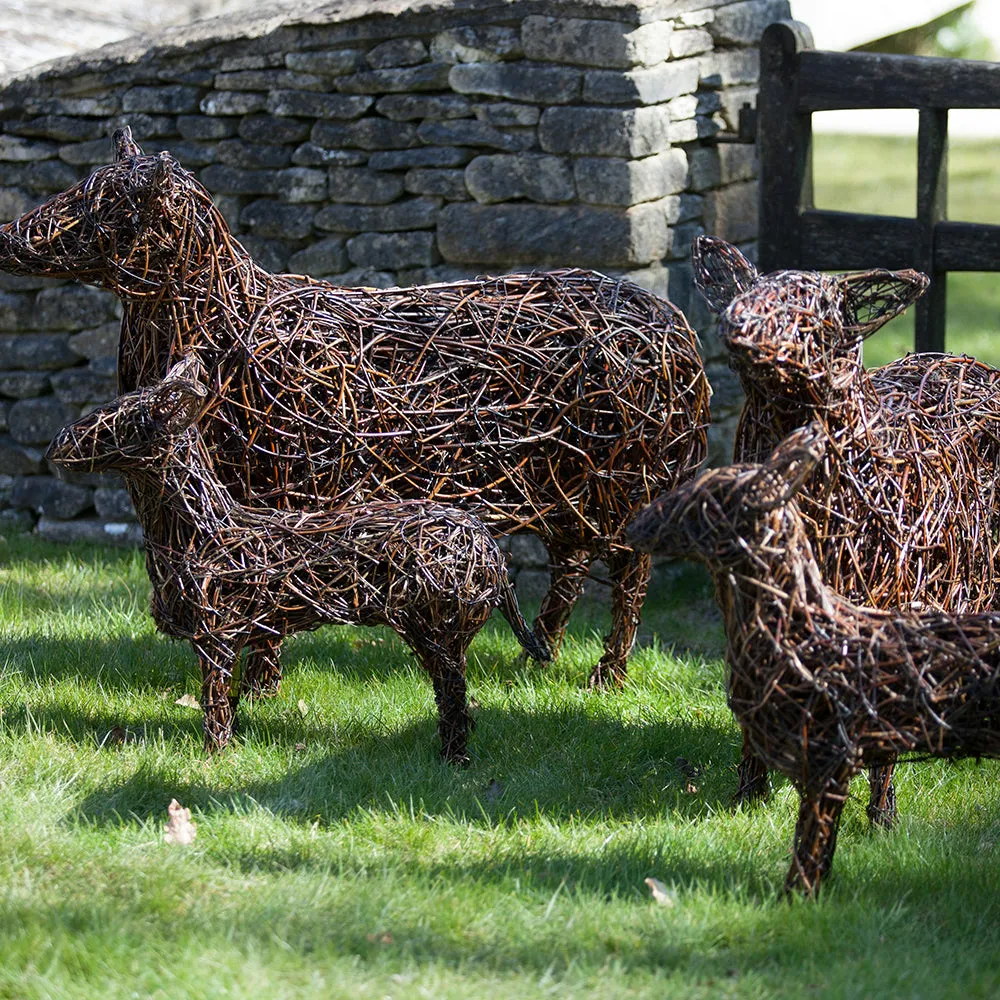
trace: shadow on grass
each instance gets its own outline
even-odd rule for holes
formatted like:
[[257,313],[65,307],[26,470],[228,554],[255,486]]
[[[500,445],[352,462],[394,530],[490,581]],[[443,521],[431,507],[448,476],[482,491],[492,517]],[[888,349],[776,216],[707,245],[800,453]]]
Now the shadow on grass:
[[[429,699],[428,719],[391,731],[377,718],[351,718],[319,725],[289,713],[246,726],[247,749],[287,755],[288,770],[275,780],[234,782],[232,791],[220,791],[219,784],[193,782],[179,789],[175,762],[141,761],[137,770],[119,784],[100,787],[82,800],[74,816],[92,823],[120,825],[127,816],[142,819],[159,816],[169,798],[183,795],[184,803],[211,814],[256,805],[292,821],[333,823],[363,809],[387,814],[412,801],[422,814],[455,817],[462,822],[488,825],[505,818],[536,815],[541,809],[555,818],[580,815],[614,818],[659,816],[666,806],[694,819],[729,806],[732,787],[731,761],[736,759],[736,734],[733,728],[709,722],[658,720],[638,725],[580,709],[564,708],[529,711],[519,708],[480,708],[471,744],[472,764],[464,769],[442,764],[437,757],[436,719]],[[84,735],[115,726],[113,717],[74,720],[55,713],[32,714],[35,725],[59,726]],[[200,739],[200,721],[192,721],[189,734],[166,718],[149,723],[168,737]],[[699,768],[696,791],[690,790],[691,777],[674,763],[680,755]]]

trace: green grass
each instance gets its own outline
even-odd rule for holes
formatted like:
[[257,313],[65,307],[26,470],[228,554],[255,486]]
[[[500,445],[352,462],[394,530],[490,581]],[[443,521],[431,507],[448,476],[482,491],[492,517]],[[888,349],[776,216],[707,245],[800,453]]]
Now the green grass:
[[[819,133],[814,136],[814,178],[816,207],[913,217],[916,210],[916,143],[914,138],[831,135]],[[950,352],[972,354],[992,364],[1000,365],[1000,275],[992,273],[952,273],[948,279],[946,347]],[[1000,223],[1000,145],[999,141],[952,140],[949,159],[949,218],[959,221]],[[911,312],[893,322],[865,343],[865,362],[875,367],[913,350],[913,320]]]
[[[84,548],[65,550],[13,536],[0,546],[0,790],[0,997],[658,997],[988,997],[1000,990],[1000,785],[995,764],[915,765],[903,769],[899,783],[902,824],[890,835],[867,830],[863,779],[846,807],[835,876],[818,905],[784,905],[775,898],[787,865],[795,798],[783,783],[769,806],[744,813],[729,806],[739,738],[723,697],[720,628],[703,576],[686,569],[649,602],[627,689],[609,696],[588,692],[583,683],[606,624],[601,600],[580,609],[564,657],[547,672],[521,666],[516,645],[502,622],[485,629],[472,648],[469,688],[479,703],[471,767],[460,771],[438,763],[431,689],[390,633],[330,628],[288,642],[282,696],[241,710],[242,732],[230,751],[209,760],[201,752],[200,713],[174,703],[198,688],[191,651],[156,634],[146,612],[148,585],[139,555]],[[163,843],[166,806],[173,797],[192,809],[198,838],[187,848]],[[673,887],[674,906],[653,904],[642,881],[651,874]],[[675,764],[679,755],[702,769],[692,792]],[[124,744],[107,739],[117,726],[128,732]]]

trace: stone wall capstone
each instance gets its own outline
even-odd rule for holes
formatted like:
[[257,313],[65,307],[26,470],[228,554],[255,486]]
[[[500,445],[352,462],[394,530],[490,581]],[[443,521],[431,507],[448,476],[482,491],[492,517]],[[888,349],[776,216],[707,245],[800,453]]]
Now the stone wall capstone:
[[[740,105],[755,101],[759,36],[768,22],[789,16],[788,0],[435,0],[409,5],[396,0],[349,0],[308,10],[286,3],[249,15],[233,15],[122,42],[0,80],[0,220],[15,217],[109,161],[111,132],[126,122],[147,151],[168,150],[208,187],[239,239],[265,268],[309,273],[342,285],[409,285],[538,267],[585,266],[628,277],[681,306],[702,336],[714,398],[713,458],[725,459],[741,397],[715,345],[710,317],[693,288],[689,256],[692,236],[707,230],[753,253],[757,231],[754,148],[706,142],[718,130],[735,130]],[[44,446],[59,427],[114,394],[119,304],[107,293],[75,284],[0,274],[0,527],[34,528],[43,537],[135,543],[141,536],[120,482],[104,477],[59,479],[43,463]],[[540,573],[546,558],[519,538],[514,556]]]

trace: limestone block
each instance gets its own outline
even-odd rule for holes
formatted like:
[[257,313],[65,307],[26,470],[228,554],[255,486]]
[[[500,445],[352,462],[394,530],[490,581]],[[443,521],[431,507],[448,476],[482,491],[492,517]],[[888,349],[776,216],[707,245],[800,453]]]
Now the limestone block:
[[266,92],[276,90],[307,91],[319,91],[326,88],[328,82],[321,76],[282,69],[262,69],[219,73],[214,78],[214,87],[220,91],[257,91]]
[[452,67],[449,77],[451,89],[464,94],[479,94],[541,104],[566,104],[578,98],[582,85],[582,74],[577,70],[565,67],[524,64],[484,63],[461,63]]
[[716,9],[714,18],[708,25],[708,30],[717,42],[724,45],[734,45],[755,46],[759,41],[764,29],[772,22],[790,18],[791,12],[788,0],[745,0],[745,2],[731,3]]
[[581,201],[596,204],[630,206],[657,199],[683,190],[686,185],[688,172],[687,156],[681,149],[670,149],[662,153],[636,160],[602,157],[582,157],[575,160],[573,168],[577,192]]
[[365,232],[347,241],[348,258],[357,266],[385,269],[395,269],[407,267],[430,266],[436,259],[433,234],[428,232]]
[[177,116],[176,123],[177,130],[184,139],[195,140],[215,140],[228,138],[236,134],[238,126],[236,122],[226,118],[215,118],[196,114]]
[[[264,114],[244,117],[239,123],[238,130],[240,137],[252,143],[274,144],[298,143],[308,138],[311,127],[310,123],[290,118]],[[227,119],[205,119],[223,125],[229,125]]]
[[671,37],[669,53],[672,59],[680,59],[710,51],[713,47],[713,38],[709,32],[701,28],[687,28],[674,31]]
[[16,476],[11,488],[10,497],[10,507],[19,507],[63,521],[82,513],[94,504],[94,492],[86,487],[64,482],[54,476]]
[[[107,293],[95,288],[74,284],[43,289],[35,299],[33,321],[35,328],[42,330],[79,330],[95,326],[107,320],[111,314],[114,300]],[[36,367],[55,367],[47,364]],[[70,351],[67,344],[65,351]]]
[[78,166],[89,166],[107,164],[111,158],[112,152],[107,138],[89,142],[71,143],[59,147],[58,152],[59,158],[66,163]]
[[755,84],[759,78],[759,50],[753,49],[718,50],[706,55],[697,57],[700,63],[701,85],[710,88],[719,88]]
[[461,120],[446,122],[425,122],[420,125],[417,132],[419,139],[429,145],[449,146],[447,145],[488,147],[512,152],[521,149],[521,140],[480,121],[470,120]]
[[314,93],[306,91],[292,90],[275,90],[268,95],[265,106],[269,113],[278,116],[298,116],[325,119],[352,119],[360,117],[374,102],[373,98],[366,96],[352,96],[341,94]]
[[200,176],[202,183],[215,195],[222,194],[241,195],[275,194],[278,190],[278,172],[273,170],[244,170],[220,164],[205,167]]
[[99,517],[111,521],[121,522],[134,521],[136,517],[130,496],[126,490],[119,488],[99,487],[94,490],[93,496],[94,506]]
[[10,435],[17,444],[28,445],[46,445],[64,425],[77,418],[79,412],[78,408],[65,404],[53,397],[40,397],[20,400],[13,404],[8,415]]
[[60,142],[89,141],[99,138],[104,134],[102,125],[98,120],[56,115],[45,115],[22,122],[5,122],[5,130],[13,135],[42,138]]
[[114,374],[103,373],[87,368],[73,368],[54,373],[51,377],[51,385],[57,399],[64,403],[74,403],[78,405],[89,402],[109,400],[115,396],[117,386]]
[[536,125],[540,118],[541,111],[537,106],[504,102],[478,104],[474,106],[475,115],[480,121],[493,126],[523,127]]
[[110,93],[100,97],[72,97],[26,98],[23,105],[25,113],[33,115],[54,115],[76,117],[109,117],[118,113],[122,110],[120,102],[116,94]]
[[402,67],[415,66],[427,60],[428,52],[426,45],[418,39],[412,38],[399,38],[389,40],[376,45],[367,53],[365,60],[370,67],[375,70]]
[[57,155],[58,147],[55,143],[7,135],[0,135],[0,161],[13,162],[21,162],[48,159]]
[[537,16],[529,16],[524,19],[522,26],[522,40],[526,58],[597,67],[620,68],[654,64],[667,58],[673,25],[670,21],[660,20],[636,27],[615,21]]
[[326,201],[327,193],[327,171],[304,167],[291,167],[278,173],[278,189],[281,200],[290,203],[304,203]]
[[448,29],[434,36],[430,49],[432,58],[443,63],[472,63],[495,62],[519,58],[523,55],[520,34],[515,28],[500,26],[483,25],[479,26],[462,26]]
[[178,114],[193,112],[198,108],[200,91],[195,87],[174,85],[161,87],[151,86],[137,86],[126,91],[122,96],[122,111],[126,113],[139,112]]
[[231,91],[214,91],[203,98],[199,105],[200,109],[205,115],[214,116],[238,116],[264,111],[266,103],[266,97],[263,93]]
[[328,171],[329,181],[328,187],[330,200],[341,202],[363,204],[384,204],[393,201],[403,193],[404,186],[402,178],[395,174],[380,173],[366,168],[333,168]]
[[365,66],[364,52],[356,49],[332,49],[320,51],[288,52],[285,56],[285,65],[293,70],[329,76],[337,76],[352,72]]
[[6,165],[3,170],[3,179],[9,183],[18,183],[36,191],[45,192],[61,191],[77,182],[80,178],[78,171],[68,164],[59,160],[39,160],[24,164]]
[[429,146],[421,148],[415,148],[397,151],[376,152],[371,155],[367,165],[374,170],[393,170],[407,168],[432,167],[438,168],[459,166],[468,162],[474,154],[471,150],[451,147],[438,147]]
[[367,159],[367,154],[352,150],[328,149],[311,142],[306,142],[296,148],[292,156],[292,163],[298,166],[355,166],[365,163]]
[[576,194],[572,171],[568,162],[562,158],[541,154],[522,153],[518,155],[498,155],[480,156],[471,161],[465,171],[465,184],[468,190],[479,203],[486,204],[524,198],[536,202],[563,202],[572,200]]
[[394,232],[432,228],[437,220],[440,200],[431,198],[415,198],[381,206],[341,205],[330,205],[316,213],[315,222],[317,228],[329,231],[355,233],[375,231]]
[[758,190],[755,180],[730,185],[708,192],[705,196],[705,214],[704,223],[707,232],[731,243],[738,243],[756,238],[758,219]]
[[16,332],[31,328],[34,305],[34,297],[28,294],[12,292],[0,292],[0,331],[7,332]]
[[606,267],[640,265],[662,258],[669,249],[670,237],[663,206],[655,202],[629,209],[589,208],[574,205],[548,206],[526,204],[486,205],[453,202],[441,210],[438,231],[439,248],[445,260],[452,263],[545,265]]
[[[48,374],[44,372],[20,371],[0,371],[0,395],[15,399],[31,398],[40,396],[48,390],[50,383]],[[6,412],[3,420],[6,426]]]
[[0,436],[0,473],[12,476],[33,475],[38,473],[42,466],[43,453],[35,448],[15,442],[10,436]]
[[336,87],[344,93],[360,94],[400,93],[414,91],[447,90],[449,64],[434,62],[410,68],[371,70],[337,78]]
[[300,239],[311,235],[314,209],[307,205],[291,205],[265,199],[261,199],[252,202],[243,209],[240,216],[240,222],[256,236],[290,239]]
[[340,237],[327,237],[292,255],[288,261],[289,272],[318,276],[340,272],[347,268],[348,262],[344,239]]
[[217,144],[212,142],[172,141],[170,150],[171,154],[184,166],[188,168],[208,165],[215,162],[217,158]]
[[542,114],[538,130],[539,144],[545,152],[630,158],[638,158],[665,151],[670,147],[669,137],[670,115],[666,108],[656,106],[631,109],[576,107],[567,108],[555,107],[547,108]]
[[278,169],[289,165],[291,161],[291,150],[283,146],[248,143],[241,139],[233,138],[220,141],[216,145],[216,154],[219,162],[229,166],[245,169]]
[[350,126],[350,144],[369,150],[383,150],[404,149],[418,144],[417,127],[409,123],[400,123],[374,117],[370,117],[361,120]]
[[442,120],[472,116],[472,106],[466,98],[456,95],[392,94],[379,98],[375,105],[378,113],[394,121],[425,120]]
[[49,541],[61,544],[80,542],[87,542],[99,544],[111,544],[126,547],[135,547],[142,544],[143,538],[141,527],[136,522],[106,522],[102,519],[87,518],[68,521],[63,521],[41,516],[34,531],[39,536]]
[[407,172],[404,179],[405,190],[411,194],[439,196],[449,201],[468,200],[470,196],[465,184],[465,171],[460,169],[412,169]]
[[596,104],[638,104],[650,105],[665,102],[681,94],[692,93],[697,88],[701,63],[696,59],[662,63],[654,67],[623,72],[603,70],[588,71],[584,76],[583,101]]

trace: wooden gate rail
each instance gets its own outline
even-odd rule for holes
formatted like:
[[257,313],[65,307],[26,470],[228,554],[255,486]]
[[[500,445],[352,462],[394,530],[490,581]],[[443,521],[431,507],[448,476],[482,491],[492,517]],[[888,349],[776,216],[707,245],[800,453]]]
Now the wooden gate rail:
[[[762,271],[792,268],[835,270],[914,267],[930,275],[933,283],[916,306],[915,350],[944,351],[946,280],[948,271],[1000,271],[1000,226],[947,220],[948,109],[953,108],[1000,108],[1000,63],[863,53],[815,51],[807,25],[787,20],[768,26],[762,37],[757,129],[760,169],[759,263]],[[917,149],[917,202],[915,218],[820,210],[813,205],[811,114],[816,111],[872,108],[911,108],[919,110]]]

